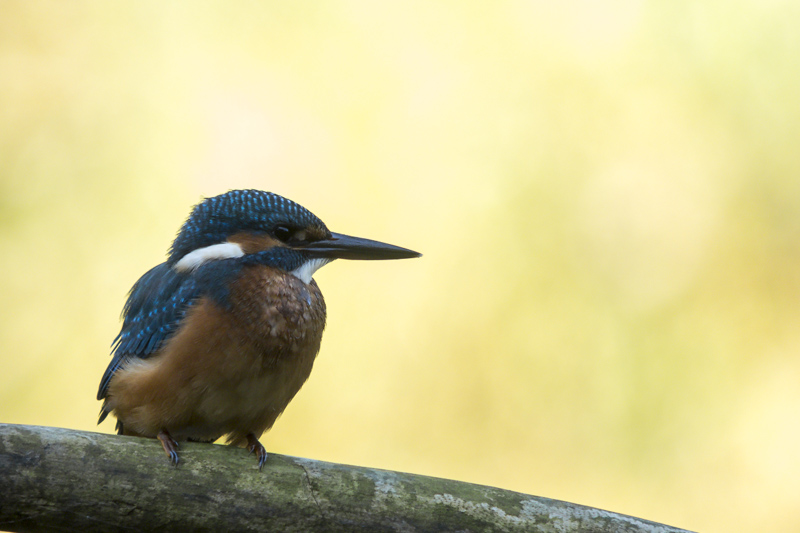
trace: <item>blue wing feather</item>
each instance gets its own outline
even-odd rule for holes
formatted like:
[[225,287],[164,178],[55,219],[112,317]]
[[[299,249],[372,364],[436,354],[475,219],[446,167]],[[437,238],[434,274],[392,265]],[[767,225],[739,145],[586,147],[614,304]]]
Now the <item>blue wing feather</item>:
[[193,275],[177,272],[163,263],[147,272],[133,287],[123,313],[123,327],[114,342],[113,354],[132,355],[144,358],[155,352],[160,345],[177,327],[186,310],[193,300],[199,296],[199,288]]
[[202,294],[195,276],[175,271],[164,262],[146,273],[136,282],[131,290],[122,314],[123,324],[120,332],[112,344],[113,358],[102,378],[98,392],[98,399],[104,399],[107,395],[108,386],[113,375],[126,361],[133,357],[146,358],[156,352],[162,343],[174,333],[190,305]]

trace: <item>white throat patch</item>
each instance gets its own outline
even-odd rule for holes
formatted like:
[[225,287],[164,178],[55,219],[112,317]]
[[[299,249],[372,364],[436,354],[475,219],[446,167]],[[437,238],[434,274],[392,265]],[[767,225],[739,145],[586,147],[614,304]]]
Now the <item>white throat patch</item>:
[[245,254],[238,243],[224,242],[195,250],[182,257],[173,267],[176,271],[183,272],[188,272],[197,268],[201,265],[210,260],[242,257]]
[[311,282],[313,274],[321,267],[332,261],[332,259],[324,258],[317,258],[313,259],[310,259],[305,262],[299,267],[292,271],[290,273],[307,284]]

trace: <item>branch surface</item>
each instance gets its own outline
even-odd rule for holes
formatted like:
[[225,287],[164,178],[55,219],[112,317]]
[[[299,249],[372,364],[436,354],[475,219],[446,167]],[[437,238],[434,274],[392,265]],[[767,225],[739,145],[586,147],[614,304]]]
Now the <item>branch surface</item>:
[[685,530],[588,507],[490,487],[430,477],[270,454],[262,472],[258,471],[255,459],[242,449],[219,445],[181,443],[181,464],[171,468],[158,441],[48,427],[0,424],[0,531],[80,531],[84,533],[124,531],[168,531],[393,532],[582,532],[671,533]]

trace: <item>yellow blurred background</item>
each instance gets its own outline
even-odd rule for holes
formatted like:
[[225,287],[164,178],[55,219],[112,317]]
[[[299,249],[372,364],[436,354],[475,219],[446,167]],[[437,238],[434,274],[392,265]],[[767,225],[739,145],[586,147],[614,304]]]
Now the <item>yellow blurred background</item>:
[[[704,532],[800,530],[800,4],[786,0],[397,2],[0,2],[0,421],[96,430],[97,390],[127,291],[140,275],[160,261],[193,203],[233,188],[258,188],[282,194],[308,207],[335,231],[388,241],[424,252],[422,259],[382,263],[337,261],[315,275],[328,303],[328,324],[320,356],[310,380],[263,442],[273,452],[464,480],[585,504]],[[111,419],[98,430],[113,432]]]

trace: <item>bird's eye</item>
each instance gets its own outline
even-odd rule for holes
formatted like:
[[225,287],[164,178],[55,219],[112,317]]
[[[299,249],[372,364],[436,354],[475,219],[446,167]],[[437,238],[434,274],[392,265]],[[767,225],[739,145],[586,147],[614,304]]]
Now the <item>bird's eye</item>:
[[292,231],[288,227],[284,226],[277,226],[274,230],[274,235],[279,241],[286,242],[291,237]]

